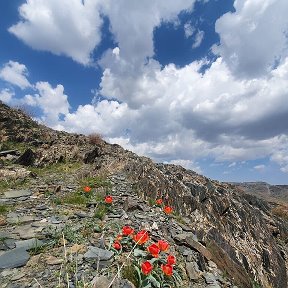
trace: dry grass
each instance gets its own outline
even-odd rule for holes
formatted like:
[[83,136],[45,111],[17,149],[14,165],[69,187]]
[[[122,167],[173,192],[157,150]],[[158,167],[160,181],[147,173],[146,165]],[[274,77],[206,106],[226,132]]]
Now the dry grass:
[[278,205],[278,206],[272,209],[272,213],[277,216],[283,219],[288,220],[288,206],[280,205]]
[[99,133],[93,133],[89,135],[88,136],[89,142],[90,144],[100,146],[98,145],[103,145],[104,141],[102,137]]

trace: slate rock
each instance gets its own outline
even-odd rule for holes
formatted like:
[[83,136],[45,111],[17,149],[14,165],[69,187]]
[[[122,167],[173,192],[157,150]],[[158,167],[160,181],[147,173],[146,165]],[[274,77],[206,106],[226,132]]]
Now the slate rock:
[[216,278],[212,273],[208,272],[206,272],[206,274],[205,272],[203,276],[204,278],[206,283],[209,284],[217,284],[217,282]]
[[35,238],[33,238],[31,239],[19,241],[16,241],[15,244],[16,244],[16,248],[25,248],[23,249],[27,250],[35,248],[40,247],[44,244],[43,241],[39,240]]
[[187,262],[186,265],[186,269],[189,279],[195,281],[199,279],[200,277],[200,273],[196,271],[195,266],[198,264],[191,262]]
[[107,277],[103,276],[99,276],[101,277],[95,277],[92,282],[92,285],[93,283],[94,287],[101,288],[107,288],[109,285],[111,281],[111,279],[110,281]]
[[15,162],[18,164],[25,166],[29,166],[33,165],[33,164],[35,160],[35,154],[29,147]]
[[30,257],[29,253],[27,252],[25,248],[15,248],[15,249],[8,251],[0,255],[0,269],[7,268],[14,268],[23,266],[26,264]]
[[5,198],[9,198],[8,199],[12,198],[16,198],[25,197],[31,196],[32,192],[31,190],[24,189],[22,190],[12,190],[4,192]]
[[84,258],[87,259],[99,259],[100,261],[103,260],[108,260],[112,258],[114,254],[114,253],[108,250],[107,250],[92,246],[88,246],[88,251],[84,254]]

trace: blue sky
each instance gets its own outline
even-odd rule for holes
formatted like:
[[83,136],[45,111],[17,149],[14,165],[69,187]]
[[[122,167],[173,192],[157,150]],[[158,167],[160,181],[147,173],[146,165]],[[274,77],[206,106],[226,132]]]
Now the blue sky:
[[285,13],[288,9],[288,2],[284,0],[177,0],[149,0],[145,1],[121,0],[117,1],[107,0],[13,0],[0,1],[0,100],[12,106],[24,106],[34,112],[36,120],[56,129],[86,134],[98,132],[109,142],[118,144],[141,155],[145,155],[159,162],[178,164],[220,181],[266,181],[273,184],[288,184],[288,21]]

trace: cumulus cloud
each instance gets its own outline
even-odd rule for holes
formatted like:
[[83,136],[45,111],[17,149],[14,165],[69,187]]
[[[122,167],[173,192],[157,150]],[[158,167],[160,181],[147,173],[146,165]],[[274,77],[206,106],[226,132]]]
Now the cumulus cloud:
[[29,82],[27,78],[28,74],[28,71],[25,65],[17,62],[13,61],[10,60],[8,63],[4,64],[3,68],[0,71],[0,78],[7,82],[8,82],[21,88],[22,89],[24,89],[32,86]]
[[100,43],[101,37],[100,33],[102,22],[99,10],[99,0],[88,0],[84,1],[78,0],[52,0],[48,1],[44,0],[27,0],[27,2],[21,5],[19,9],[21,20],[16,24],[10,27],[9,31],[32,48],[37,50],[48,51],[58,55],[65,55],[82,64],[86,65],[91,62],[91,54],[96,46]]
[[[212,49],[219,57],[211,62],[205,59],[193,62],[181,68],[173,64],[163,66],[153,58],[154,53],[153,34],[155,27],[166,21],[175,22],[180,11],[192,8],[194,1],[147,1],[137,2],[130,0],[108,1],[87,1],[83,4],[75,0],[70,4],[85,10],[87,3],[101,8],[102,13],[108,16],[117,47],[106,51],[99,63],[103,69],[103,73],[98,93],[107,100],[95,100],[95,105],[88,104],[79,106],[75,112],[69,113],[69,104],[62,85],[58,85],[55,89],[45,82],[37,83],[38,95],[27,95],[25,99],[29,105],[39,105],[43,110],[47,121],[59,129],[88,134],[94,132],[102,133],[111,142],[117,143],[142,155],[148,155],[159,161],[166,161],[170,163],[180,163],[198,170],[197,159],[203,157],[209,157],[218,161],[238,162],[266,157],[279,164],[283,172],[288,172],[288,126],[288,103],[287,98],[288,84],[287,25],[286,14],[288,2],[284,0],[275,1],[269,0],[236,0],[234,4],[236,12],[224,14],[216,23],[216,30],[220,38],[220,44]],[[47,34],[42,40],[47,43],[40,49],[64,54],[81,63],[87,63],[91,60],[89,55],[100,40],[94,40],[90,47],[82,50],[76,45],[76,50],[81,52],[79,57],[74,55],[65,43],[58,47],[58,42]],[[57,2],[36,0],[27,2],[24,10],[41,4],[53,17],[52,28],[64,34],[70,31],[72,42],[82,40],[76,32],[68,29],[66,24],[60,26],[55,19],[62,19],[51,7]],[[21,23],[28,34],[32,31],[27,25],[38,23],[28,12]],[[200,30],[197,35],[193,30],[195,40],[194,45],[201,45],[204,35]],[[193,32],[186,24],[187,37]],[[51,43],[58,49],[54,50],[47,44]],[[63,120],[59,120],[60,113],[64,114]],[[203,74],[203,66],[209,67]],[[56,104],[52,104],[57,97]]]
[[2,89],[0,92],[0,101],[4,102],[2,103],[10,104],[12,101],[13,96],[15,95],[14,92],[13,92],[10,90],[6,88],[7,89]]
[[147,57],[151,57],[154,55],[153,34],[154,29],[163,22],[177,21],[177,15],[184,10],[192,9],[195,0],[180,0],[176,1],[170,0],[162,0],[154,1],[150,0],[144,1],[138,1],[136,5],[135,0],[123,0],[113,1],[103,1],[103,11],[109,18],[111,25],[111,32],[114,34],[116,42],[118,42],[121,53],[123,59],[128,60],[133,65],[134,71],[138,64],[142,64],[146,59]]
[[261,77],[275,68],[278,64],[284,62],[287,55],[287,43],[288,21],[284,11],[288,11],[288,2],[285,0],[273,1],[275,0],[238,0],[234,2],[235,12],[226,14],[216,21],[215,29],[220,37],[220,46],[214,48],[214,52],[220,54],[236,77],[246,78]]
[[68,100],[68,96],[64,94],[64,87],[59,84],[54,88],[47,82],[37,82],[35,86],[39,94],[31,95],[26,95],[22,100],[23,104],[35,107],[42,109],[43,113],[40,119],[42,121],[48,125],[53,128],[58,127],[58,123],[61,115],[65,115],[69,113],[69,108],[70,106]]

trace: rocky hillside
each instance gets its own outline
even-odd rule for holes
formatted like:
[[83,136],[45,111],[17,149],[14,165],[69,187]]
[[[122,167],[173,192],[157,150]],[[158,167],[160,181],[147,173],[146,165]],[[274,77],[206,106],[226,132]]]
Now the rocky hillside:
[[[288,250],[287,246],[288,224],[285,218],[275,212],[275,206],[243,191],[230,184],[214,181],[196,173],[174,165],[155,164],[152,160],[139,156],[116,145],[111,145],[95,137],[58,132],[37,124],[19,110],[13,110],[0,102],[0,287],[127,287],[240,287],[287,287]],[[170,244],[167,251],[162,247],[164,242]],[[145,243],[140,244],[145,237]]]

